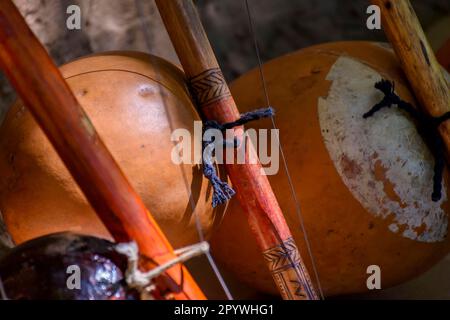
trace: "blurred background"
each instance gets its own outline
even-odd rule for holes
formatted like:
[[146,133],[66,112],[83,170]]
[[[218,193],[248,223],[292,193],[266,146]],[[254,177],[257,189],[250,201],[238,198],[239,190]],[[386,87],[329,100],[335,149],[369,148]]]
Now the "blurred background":
[[[153,0],[94,0],[14,0],[31,27],[57,63],[62,64],[76,58],[90,53],[114,50],[136,50],[150,52],[178,64],[178,61]],[[367,40],[386,41],[382,30],[367,30],[366,25],[368,0],[315,1],[311,0],[250,0],[251,12],[254,21],[262,58],[265,61],[308,46],[324,42],[343,40]],[[230,81],[256,66],[257,62],[251,35],[249,31],[244,1],[240,0],[198,0],[196,2],[204,25],[226,77]],[[367,298],[450,298],[450,283],[448,273],[450,269],[450,256],[422,277],[402,286],[363,296]],[[449,39],[450,31],[450,0],[412,0],[413,5],[435,49]],[[0,119],[2,119],[8,107],[15,98],[14,93],[3,76],[0,76]],[[66,29],[67,7],[73,4],[79,5],[82,11],[82,30],[70,30]],[[0,231],[4,242],[8,243],[7,235]],[[253,293],[249,290],[246,297],[253,297]]]
[[[55,61],[60,64],[90,53],[114,50],[137,50],[150,52],[174,62],[178,61],[153,0],[14,0],[34,32],[44,44]],[[366,25],[368,0],[344,0],[324,1],[302,0],[250,0],[251,13],[254,21],[262,58],[265,61],[311,45],[330,41],[349,40],[385,40],[382,30],[367,30]],[[251,36],[249,31],[244,0],[197,0],[196,2],[203,22],[226,78],[230,81],[247,71],[255,67],[257,62]],[[450,0],[411,0],[425,30],[432,33],[432,42],[438,46],[449,36],[440,30],[450,30]],[[79,5],[82,12],[82,30],[69,30],[65,27],[67,18],[66,9],[71,4]],[[0,89],[2,96],[1,106],[3,111],[10,102],[13,94],[2,77]],[[144,34],[142,26],[143,22],[147,27]]]

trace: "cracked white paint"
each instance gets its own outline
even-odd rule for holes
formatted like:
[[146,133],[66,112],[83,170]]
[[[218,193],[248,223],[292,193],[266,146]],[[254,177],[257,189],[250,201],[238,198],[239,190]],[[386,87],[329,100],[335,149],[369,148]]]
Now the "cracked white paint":
[[368,119],[364,120],[361,116],[382,99],[382,95],[373,84],[382,78],[375,70],[356,60],[348,57],[341,57],[335,62],[326,79],[333,82],[327,98],[320,98],[318,106],[320,124],[325,144],[339,174],[347,187],[368,212],[378,217],[390,220],[389,230],[410,239],[423,242],[435,242],[444,240],[447,232],[448,217],[440,205],[447,200],[446,189],[444,185],[441,201],[435,202],[431,201],[433,169],[434,160],[410,118],[396,108],[384,109]]

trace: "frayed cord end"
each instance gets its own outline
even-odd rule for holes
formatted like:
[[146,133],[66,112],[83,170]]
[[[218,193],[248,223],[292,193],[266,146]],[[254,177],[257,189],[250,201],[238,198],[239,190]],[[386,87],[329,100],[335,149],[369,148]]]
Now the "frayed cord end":
[[[212,206],[213,208],[226,202],[232,198],[235,194],[235,192],[227,183],[220,180],[211,162],[211,158],[205,150],[213,142],[209,141],[203,141],[203,173],[205,177],[209,179],[214,191],[213,193]],[[229,123],[219,124],[217,121],[211,120],[204,121],[203,132],[211,128],[217,129],[221,131],[243,125],[252,121],[275,116],[275,111],[273,107],[269,106],[270,107],[259,109],[242,114],[238,120]],[[224,146],[230,146],[239,147],[239,141],[235,138],[233,142],[224,141]]]
[[212,206],[214,208],[228,201],[235,195],[235,191],[225,182],[221,181],[217,175],[215,168],[211,164],[207,163],[203,163],[203,173],[206,178],[209,179],[213,189]]

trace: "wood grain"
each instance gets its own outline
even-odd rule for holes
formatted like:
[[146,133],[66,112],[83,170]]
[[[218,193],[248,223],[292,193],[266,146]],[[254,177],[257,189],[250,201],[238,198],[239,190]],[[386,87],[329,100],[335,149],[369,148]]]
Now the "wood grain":
[[[249,224],[261,250],[265,255],[268,267],[281,294],[284,299],[314,299],[318,298],[291,234],[279,205],[266,176],[261,173],[261,165],[258,158],[255,164],[249,161],[244,164],[226,164],[226,168],[235,189],[242,208],[247,215]],[[157,5],[184,70],[190,81],[191,90],[200,112],[208,119],[222,123],[234,121],[239,118],[240,114],[231,95],[192,1],[188,0],[156,0]],[[238,139],[242,139],[243,127],[235,128],[235,135]],[[247,144],[246,156],[248,160],[252,155],[247,151],[254,147]],[[282,269],[278,268],[274,260],[284,262]]]
[[[424,111],[429,115],[434,117],[438,117],[450,111],[450,94],[440,66],[429,44],[419,21],[409,0],[372,0],[372,3],[379,6],[381,10],[383,28],[399,59],[416,97]],[[447,162],[450,149],[450,122],[446,121],[440,125],[439,131],[446,145],[447,157]]]
[[[2,0],[0,4],[0,64],[8,78],[47,136],[91,204],[116,241],[120,242],[133,240],[137,242],[140,252],[147,257],[143,267],[148,269],[174,258],[173,249],[105,146],[91,123],[47,53],[27,25],[17,9],[10,0]],[[161,295],[164,289],[170,291],[175,299],[201,299],[205,297],[186,269],[175,266],[167,271],[158,281]]]

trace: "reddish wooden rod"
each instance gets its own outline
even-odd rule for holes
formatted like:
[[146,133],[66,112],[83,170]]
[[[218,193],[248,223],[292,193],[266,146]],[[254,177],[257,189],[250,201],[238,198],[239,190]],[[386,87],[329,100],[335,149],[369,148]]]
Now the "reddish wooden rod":
[[[257,158],[256,164],[226,164],[226,168],[235,189],[241,205],[248,217],[248,221],[275,281],[283,298],[288,299],[314,299],[318,298],[279,205],[266,176],[261,173],[261,164]],[[182,65],[189,79],[190,86],[200,112],[207,118],[222,123],[234,121],[239,118],[240,114],[232,97],[218,64],[192,1],[188,0],[155,0]],[[235,129],[235,134],[238,138],[242,138],[243,128]]]
[[[117,241],[122,242],[133,240],[137,242],[141,254],[153,260],[153,262],[146,261],[143,267],[149,269],[174,258],[173,249],[135,191],[133,189],[99,136],[85,113],[44,48],[29,28],[11,0],[0,0],[0,64],[18,93],[49,139],[100,218]],[[158,279],[159,289],[172,291],[175,299],[205,299],[202,292],[184,267],[174,266]]]

